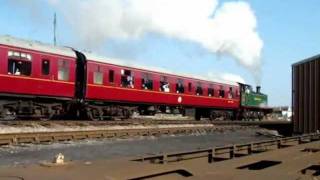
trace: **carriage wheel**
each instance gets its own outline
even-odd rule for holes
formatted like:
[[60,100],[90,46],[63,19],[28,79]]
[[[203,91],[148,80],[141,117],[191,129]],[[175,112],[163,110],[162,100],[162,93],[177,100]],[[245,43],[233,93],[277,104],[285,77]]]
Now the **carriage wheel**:
[[103,120],[103,114],[101,110],[96,108],[90,108],[88,109],[87,110],[87,115],[90,120],[96,121]]
[[13,109],[9,108],[1,108],[0,117],[1,120],[16,120],[17,118],[16,113]]

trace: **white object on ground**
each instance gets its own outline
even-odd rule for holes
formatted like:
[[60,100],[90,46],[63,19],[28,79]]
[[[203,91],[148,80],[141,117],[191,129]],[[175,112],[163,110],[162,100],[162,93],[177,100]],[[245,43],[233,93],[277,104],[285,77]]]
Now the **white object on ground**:
[[64,155],[61,153],[60,153],[56,155],[53,161],[53,163],[58,164],[64,164]]

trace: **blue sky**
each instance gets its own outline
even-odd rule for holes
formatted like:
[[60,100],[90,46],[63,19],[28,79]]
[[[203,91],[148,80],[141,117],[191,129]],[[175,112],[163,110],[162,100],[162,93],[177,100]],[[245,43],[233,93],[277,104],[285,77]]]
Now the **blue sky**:
[[[269,105],[290,105],[291,101],[291,64],[308,57],[318,54],[320,51],[320,24],[319,26],[320,12],[317,8],[320,4],[319,0],[282,0],[284,1],[272,0],[265,1],[257,0],[247,1],[255,13],[258,25],[258,32],[264,42],[264,46],[262,52],[262,82],[261,80],[262,91],[269,95]],[[237,74],[241,75],[249,84],[255,84],[252,76],[248,71],[238,64],[230,57],[216,55],[208,52],[200,46],[194,43],[179,40],[162,36],[158,34],[150,33],[139,39],[130,41],[114,39],[109,41],[102,46],[91,50],[107,56],[130,59],[140,64],[148,65],[165,68],[173,71],[186,72],[194,74],[206,75],[209,72],[223,72]],[[33,7],[30,15],[30,7],[28,1],[16,3],[8,0],[2,0],[0,8],[0,34],[6,34],[18,37],[52,43],[52,17],[55,10],[44,1],[38,1],[37,7]],[[70,28],[62,15],[58,14],[58,45],[71,45],[81,49],[82,46],[77,44],[77,35]],[[221,4],[228,1],[220,1]]]

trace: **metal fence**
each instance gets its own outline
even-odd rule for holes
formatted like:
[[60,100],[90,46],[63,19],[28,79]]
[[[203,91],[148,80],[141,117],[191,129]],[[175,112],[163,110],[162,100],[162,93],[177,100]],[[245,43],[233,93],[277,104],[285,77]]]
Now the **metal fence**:
[[249,143],[232,145],[220,147],[215,147],[207,149],[183,152],[173,153],[166,154],[166,153],[153,156],[148,156],[136,159],[132,161],[148,162],[152,163],[163,164],[181,161],[190,159],[201,158],[207,158],[209,163],[216,161],[226,160],[256,153],[263,152],[270,150],[278,149],[309,142],[314,141],[320,140],[320,134],[309,134],[307,135],[297,136],[275,139]]

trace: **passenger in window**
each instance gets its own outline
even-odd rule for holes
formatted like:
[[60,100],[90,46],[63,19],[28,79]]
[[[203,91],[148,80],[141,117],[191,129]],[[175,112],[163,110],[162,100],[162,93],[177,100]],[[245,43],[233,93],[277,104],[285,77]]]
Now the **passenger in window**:
[[169,83],[167,82],[161,81],[160,84],[160,91],[165,92],[170,92],[170,90]]
[[153,89],[153,85],[152,80],[144,79],[142,79],[142,88],[148,90],[152,90]]
[[18,68],[22,66],[22,62],[20,61],[16,62],[12,62],[12,66],[11,64],[12,67],[10,68],[11,70],[7,73],[9,74],[18,75],[22,75],[21,72],[20,68]]
[[133,81],[133,77],[129,75],[127,77],[127,87],[134,88]]
[[177,88],[176,86],[177,93],[184,93],[184,88],[182,83],[180,82],[178,83],[177,84]]
[[198,82],[196,88],[196,92],[194,93],[198,96],[203,94],[203,92],[202,87],[200,82]]
[[144,89],[148,89],[147,86],[147,80],[146,79],[142,79],[142,88]]
[[198,95],[198,96],[203,94],[203,92],[201,87],[197,87],[196,91],[196,95]]
[[214,92],[213,88],[208,88],[208,96],[211,97],[213,96],[213,92]]
[[170,92],[169,83],[165,82],[167,83],[164,83],[162,87],[164,92]]
[[32,59],[30,54],[23,53],[10,51],[8,53],[8,74],[13,75],[17,75],[30,76],[31,74],[31,59]]
[[161,81],[160,82],[160,86],[159,90],[163,92],[164,92],[164,87],[165,89],[164,85],[165,83]]
[[122,68],[121,73],[121,86],[123,87],[130,88],[134,88],[133,76],[130,70],[123,70]]
[[17,67],[15,71],[15,74],[13,75],[21,75],[21,73],[18,67]]
[[125,76],[121,76],[121,87],[127,87],[127,78]]
[[146,80],[144,79],[142,79],[141,86],[142,84],[142,89],[146,89]]
[[222,86],[221,85],[219,92],[219,96],[220,98],[224,98],[225,97],[225,93]]
[[168,82],[168,80],[166,76],[161,76],[160,79],[160,86],[159,90],[162,92],[170,92],[170,86]]
[[146,73],[142,73],[141,86],[142,89],[151,90],[153,90],[153,81],[151,75]]

